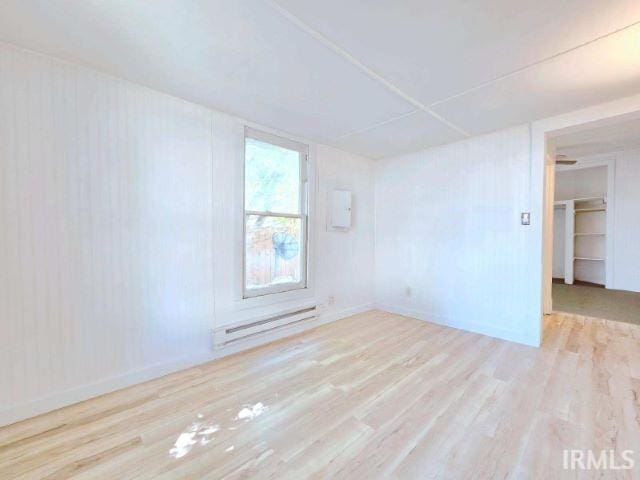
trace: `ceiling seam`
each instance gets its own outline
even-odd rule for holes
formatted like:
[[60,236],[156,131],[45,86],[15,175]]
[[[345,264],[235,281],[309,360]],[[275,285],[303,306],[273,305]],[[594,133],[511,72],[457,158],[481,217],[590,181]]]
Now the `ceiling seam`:
[[431,103],[428,107],[433,107],[454,99],[469,93],[483,88],[495,83],[516,75],[541,64],[545,63],[577,50],[624,31],[630,28],[640,25],[640,21],[636,21],[623,27],[607,33],[555,54],[537,61],[505,74],[469,88],[465,90]]
[[[267,0],[268,4],[285,18],[322,43],[328,48],[351,63],[373,79],[420,110],[429,114],[437,120],[467,137],[473,136],[436,112],[431,108],[446,102],[516,75],[534,67],[562,56],[636,26],[640,25],[640,21],[637,21],[562,51],[480,84],[426,105],[411,96],[363,63],[329,39],[273,0]],[[341,139],[368,131],[417,113],[413,111],[340,136],[336,139]]]
[[[296,16],[280,5],[274,0],[267,0],[267,3],[275,10],[292,23],[313,37],[335,53],[342,57],[358,68],[370,77],[415,107],[433,116],[434,118],[467,137],[472,136],[461,128],[437,114],[426,105],[409,95],[349,53],[336,44],[328,38],[304,22]],[[378,125],[364,129],[366,131],[376,127]],[[355,134],[355,132],[344,135],[343,137]]]
[[437,113],[430,108],[426,108],[425,111],[430,114],[441,122],[447,125],[451,128],[454,129],[463,135],[467,137],[471,137],[472,135],[456,125],[445,118],[441,115]]
[[423,111],[422,109],[417,109],[411,111],[407,113],[392,117],[388,119],[366,127],[339,136],[335,138],[336,141],[355,135],[366,132],[373,129],[377,128],[404,118],[412,116]]

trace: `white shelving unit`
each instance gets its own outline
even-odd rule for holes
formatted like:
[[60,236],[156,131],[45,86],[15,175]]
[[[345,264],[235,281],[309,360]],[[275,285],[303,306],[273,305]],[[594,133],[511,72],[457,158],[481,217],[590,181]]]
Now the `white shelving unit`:
[[554,202],[557,206],[565,206],[565,283],[573,284],[576,276],[588,275],[590,279],[598,278],[597,283],[605,284],[606,258],[606,223],[607,201],[605,196],[594,196]]
[[606,218],[607,204],[605,196],[574,199],[574,263],[573,274],[578,277],[585,276],[595,283],[605,284],[606,258]]

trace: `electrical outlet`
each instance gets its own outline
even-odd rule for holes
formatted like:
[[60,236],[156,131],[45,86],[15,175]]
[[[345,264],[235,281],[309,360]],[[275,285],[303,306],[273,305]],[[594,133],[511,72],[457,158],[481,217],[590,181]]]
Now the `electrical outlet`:
[[335,297],[332,295],[327,298],[327,304],[330,305],[334,305],[335,303]]
[[405,292],[406,296],[409,297],[412,295],[412,291],[411,287],[407,286]]

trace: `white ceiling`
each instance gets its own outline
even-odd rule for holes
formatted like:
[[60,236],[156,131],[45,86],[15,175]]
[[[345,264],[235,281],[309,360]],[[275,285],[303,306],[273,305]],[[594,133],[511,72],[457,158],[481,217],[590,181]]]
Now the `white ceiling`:
[[560,135],[554,139],[557,153],[567,155],[568,158],[578,158],[586,156],[604,154],[625,150],[634,149],[640,149],[640,118],[627,121],[590,128],[570,133]]
[[0,5],[0,39],[97,68],[108,73],[287,132],[375,158],[407,152],[522,123],[640,92],[640,3],[636,0],[393,0],[167,0],[1,0]]

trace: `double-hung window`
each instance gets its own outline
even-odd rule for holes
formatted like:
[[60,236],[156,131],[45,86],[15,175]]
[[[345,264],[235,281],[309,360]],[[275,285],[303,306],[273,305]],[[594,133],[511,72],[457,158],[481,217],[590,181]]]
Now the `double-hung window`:
[[244,197],[244,298],[307,288],[307,203],[308,146],[293,141],[247,128],[245,132]]

